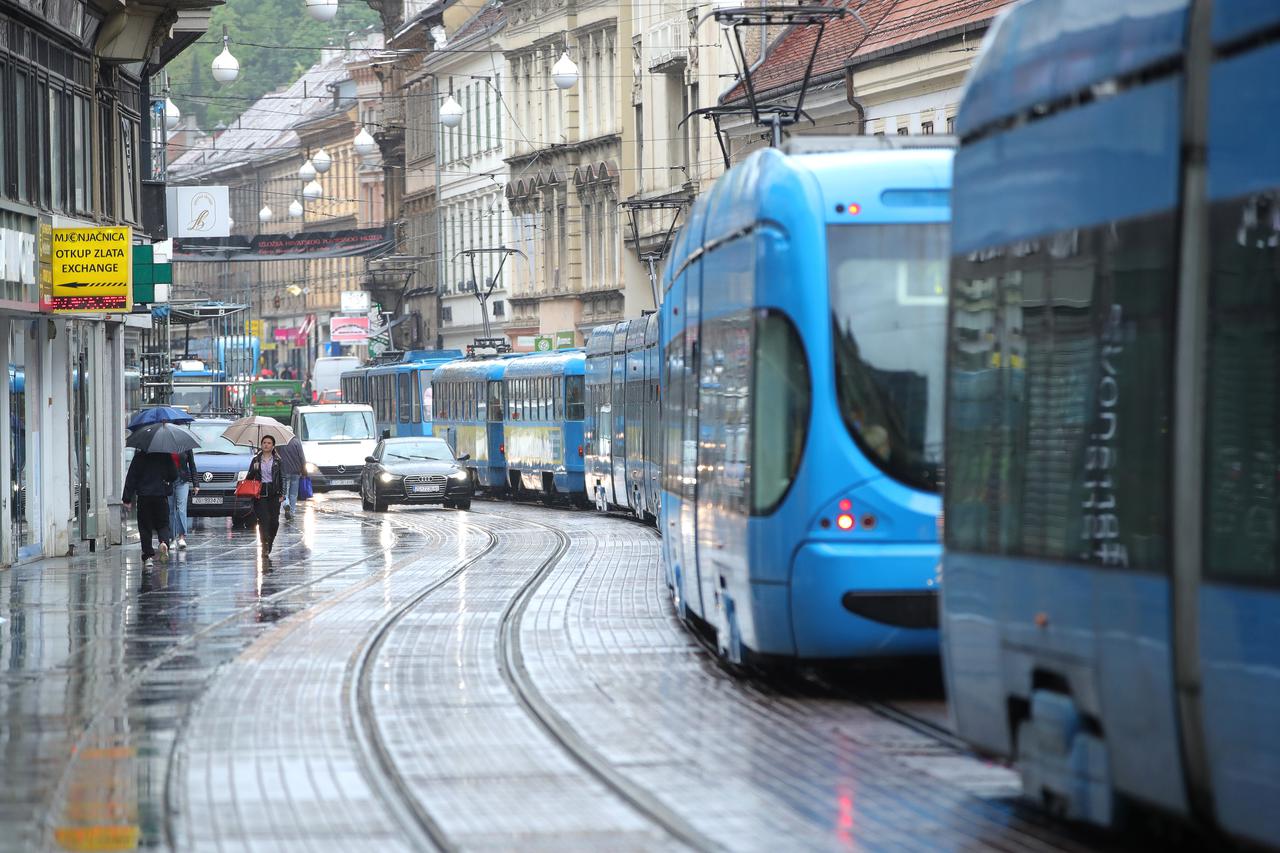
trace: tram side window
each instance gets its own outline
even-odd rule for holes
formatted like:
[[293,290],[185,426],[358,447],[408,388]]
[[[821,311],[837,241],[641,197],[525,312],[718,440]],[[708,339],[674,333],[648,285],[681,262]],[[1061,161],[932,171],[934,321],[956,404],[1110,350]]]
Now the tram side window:
[[1060,233],[1044,240],[956,259],[952,269],[952,334],[948,385],[951,402],[946,499],[948,548],[1076,561],[1111,567],[1168,571],[1172,353],[1177,256],[1177,221],[1171,212],[1145,218]]
[[584,376],[569,376],[566,381],[567,410],[566,415],[568,420],[575,421],[582,421],[585,416],[584,396],[585,380]]
[[503,419],[502,398],[502,383],[499,381],[487,381],[488,401],[488,419],[492,422],[499,422]]
[[795,327],[785,314],[771,310],[756,319],[756,350],[752,417],[754,433],[751,437],[751,505],[753,514],[766,515],[774,511],[787,493],[798,471],[807,437],[811,400],[810,373],[803,344]]
[[413,414],[412,377],[410,372],[406,371],[397,375],[398,393],[398,422],[407,423],[412,421]]
[[1208,576],[1234,582],[1274,584],[1280,580],[1280,406],[1280,387],[1274,367],[1280,363],[1280,247],[1276,247],[1277,219],[1280,215],[1280,191],[1274,190],[1246,198],[1214,203],[1211,209],[1211,273],[1207,386],[1207,421],[1205,454],[1206,524],[1203,558]]
[[683,401],[684,397],[684,332],[673,337],[664,353],[662,361],[667,392],[662,401],[662,428],[664,432],[665,463],[662,467],[664,490],[677,495],[681,493],[680,470],[682,455]]

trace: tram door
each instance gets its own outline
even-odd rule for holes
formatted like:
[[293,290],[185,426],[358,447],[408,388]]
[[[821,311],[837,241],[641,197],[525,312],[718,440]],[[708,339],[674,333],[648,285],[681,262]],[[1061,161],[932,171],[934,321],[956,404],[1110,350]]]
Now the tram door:
[[626,345],[629,322],[623,321],[615,327],[611,373],[612,403],[612,459],[610,503],[623,507],[628,506],[628,491],[626,471],[628,454],[635,451],[628,446],[626,430],[627,404],[627,394]]
[[702,573],[698,560],[698,524],[699,420],[701,356],[701,319],[702,263],[699,259],[687,269],[683,379],[684,396],[683,403],[684,415],[681,436],[681,564],[687,577],[686,588],[698,588],[698,598],[688,597],[688,606],[705,619],[715,599],[714,573]]

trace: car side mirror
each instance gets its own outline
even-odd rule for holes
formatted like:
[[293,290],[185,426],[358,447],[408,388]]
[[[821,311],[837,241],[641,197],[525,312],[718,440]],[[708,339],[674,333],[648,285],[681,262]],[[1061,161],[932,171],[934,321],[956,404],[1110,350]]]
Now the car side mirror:
[[378,460],[374,456],[370,455],[370,456],[365,457],[365,462],[371,464],[376,464]]
[[391,438],[391,429],[384,429],[382,432],[381,438]]
[[469,454],[464,454],[457,457],[457,461],[467,461],[471,458]]

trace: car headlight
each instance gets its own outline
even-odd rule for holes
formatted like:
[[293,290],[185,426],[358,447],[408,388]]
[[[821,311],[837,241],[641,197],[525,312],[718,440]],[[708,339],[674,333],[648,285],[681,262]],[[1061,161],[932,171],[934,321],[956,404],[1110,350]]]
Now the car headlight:
[[383,472],[379,477],[380,481],[387,484],[391,483],[395,480],[398,479],[397,476],[388,472]]
[[313,463],[307,462],[304,467],[307,474],[315,474],[319,472],[319,467]]
[[468,473],[465,469],[461,469],[451,474],[451,478],[457,481],[466,481],[469,477]]
[[244,471],[239,471],[237,474],[237,482],[243,481],[247,478],[248,470]]

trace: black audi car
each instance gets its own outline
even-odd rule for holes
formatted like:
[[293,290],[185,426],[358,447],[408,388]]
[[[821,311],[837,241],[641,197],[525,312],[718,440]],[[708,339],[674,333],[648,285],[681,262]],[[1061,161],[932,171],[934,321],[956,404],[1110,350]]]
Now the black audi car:
[[376,446],[373,454],[367,458],[360,482],[362,505],[365,510],[385,511],[389,503],[423,504],[440,503],[449,508],[469,509],[474,492],[474,487],[468,471],[457,463],[469,459],[468,454],[456,459],[448,445],[442,438],[422,437],[382,438]]

